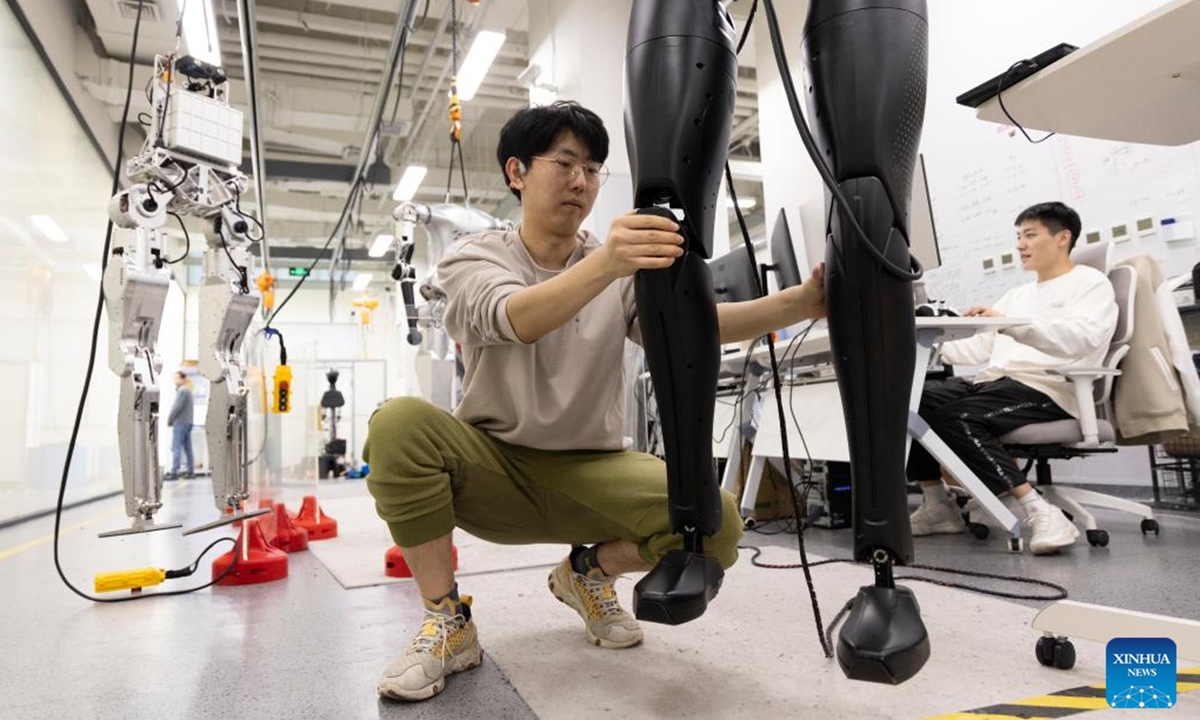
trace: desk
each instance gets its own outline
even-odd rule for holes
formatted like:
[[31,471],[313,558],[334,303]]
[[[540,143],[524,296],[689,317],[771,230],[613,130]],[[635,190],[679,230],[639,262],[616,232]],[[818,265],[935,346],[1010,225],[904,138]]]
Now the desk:
[[[1200,44],[1195,41],[1196,28],[1200,27],[1200,0],[1175,0],[1069,55],[1003,92],[1004,103],[1011,115],[1026,128],[1108,140],[1177,146],[1200,140],[1200,54]],[[1005,124],[1009,123],[994,97],[977,108],[978,119]]]
[[[917,414],[928,365],[936,344],[970,337],[974,334],[1027,324],[1029,320],[1022,318],[995,318],[917,317],[916,322],[916,361],[910,397],[909,435],[924,446],[955,480],[974,496],[985,512],[1010,534],[1010,549],[1020,550],[1020,527],[1017,519],[962,462]],[[811,448],[814,459],[849,460],[849,452],[837,383],[827,382],[806,385],[805,399],[814,402],[798,410],[806,427],[804,434]],[[773,398],[769,396],[751,456],[741,508],[744,514],[752,509],[766,462],[777,464],[782,461],[781,434]],[[793,355],[789,355],[789,365],[829,353],[828,332],[805,339]],[[739,454],[730,453],[722,486],[733,493],[740,468]],[[798,432],[789,426],[789,450],[794,460],[804,455]],[[740,368],[746,361],[742,353],[740,363],[730,359],[730,363]]]

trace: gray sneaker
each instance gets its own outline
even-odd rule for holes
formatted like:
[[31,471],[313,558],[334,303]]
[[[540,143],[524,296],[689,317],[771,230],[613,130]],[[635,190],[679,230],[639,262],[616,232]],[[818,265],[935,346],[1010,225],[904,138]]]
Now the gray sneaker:
[[[388,665],[378,686],[379,694],[389,698],[407,701],[421,701],[432,697],[444,690],[446,676],[479,666],[483,658],[474,622],[461,614],[451,616],[427,609],[421,628],[402,657]],[[461,603],[469,607],[472,599],[468,596],[462,596]]]
[[620,606],[614,587],[615,579],[593,569],[593,576],[589,577],[572,571],[569,556],[553,570],[548,579],[549,588],[555,597],[572,608],[584,619],[587,638],[593,644],[607,648],[625,648],[641,643],[643,634],[634,616]]

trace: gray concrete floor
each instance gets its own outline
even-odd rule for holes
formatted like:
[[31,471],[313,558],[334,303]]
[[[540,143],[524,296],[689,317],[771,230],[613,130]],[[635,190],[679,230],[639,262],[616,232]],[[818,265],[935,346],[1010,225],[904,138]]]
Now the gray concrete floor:
[[[441,698],[411,706],[378,699],[374,688],[379,671],[402,651],[421,620],[416,591],[410,584],[344,590],[315,558],[305,552],[290,554],[290,576],[286,581],[254,586],[214,588],[186,595],[114,604],[95,604],[71,594],[55,575],[50,541],[53,519],[46,518],[0,531],[0,588],[4,588],[0,627],[0,694],[4,718],[205,718],[258,717],[319,718],[534,718],[534,713],[487,655],[483,667],[452,679]],[[1135,522],[1112,512],[1097,515],[1113,537],[1108,549],[1096,549],[1082,543],[1058,558],[1008,554],[998,536],[983,544],[964,535],[917,539],[918,560],[923,563],[1047,579],[1069,587],[1072,599],[1200,620],[1196,551],[1200,546],[1200,517],[1163,513],[1161,537],[1142,537]],[[152,565],[171,568],[186,566],[222,530],[182,539],[176,530],[118,539],[97,539],[96,532],[126,525],[118,497],[70,510],[64,516],[61,555],[64,569],[76,585],[90,592],[94,572]],[[212,516],[207,480],[169,482],[165,518],[196,524]],[[810,553],[832,557],[849,556],[851,532],[813,529],[806,534]],[[795,535],[749,533],[745,543],[771,548],[773,562],[795,559]],[[201,561],[198,575],[160,585],[160,591],[188,587],[206,581],[215,550]],[[360,481],[320,488],[322,497],[365,492]],[[283,498],[292,508],[311,487],[284,488]],[[842,600],[821,597],[826,608]],[[820,568],[813,573],[820,594]]]

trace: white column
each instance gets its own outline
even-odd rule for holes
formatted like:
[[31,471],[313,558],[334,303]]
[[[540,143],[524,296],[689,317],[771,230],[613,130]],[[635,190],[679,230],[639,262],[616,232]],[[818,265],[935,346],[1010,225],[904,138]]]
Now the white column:
[[[759,12],[753,26],[758,89],[760,145],[763,168],[763,202],[769,232],[781,207],[785,209],[796,248],[797,261],[803,274],[825,258],[824,186],[804,147],[792,117],[773,53],[765,13]],[[809,1],[799,0],[794,2],[776,2],[775,6],[793,79],[799,85],[803,77],[800,42]],[[804,103],[803,87],[798,85],[797,93]]]

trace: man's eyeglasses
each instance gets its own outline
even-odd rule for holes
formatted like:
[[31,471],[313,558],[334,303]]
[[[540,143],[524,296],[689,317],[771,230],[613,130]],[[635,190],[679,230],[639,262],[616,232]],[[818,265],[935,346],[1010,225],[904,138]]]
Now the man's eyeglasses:
[[533,160],[543,160],[553,163],[560,177],[565,181],[570,181],[577,177],[582,169],[586,183],[599,187],[603,185],[610,176],[609,170],[601,163],[578,161],[565,156],[554,157],[550,156],[532,156]]

